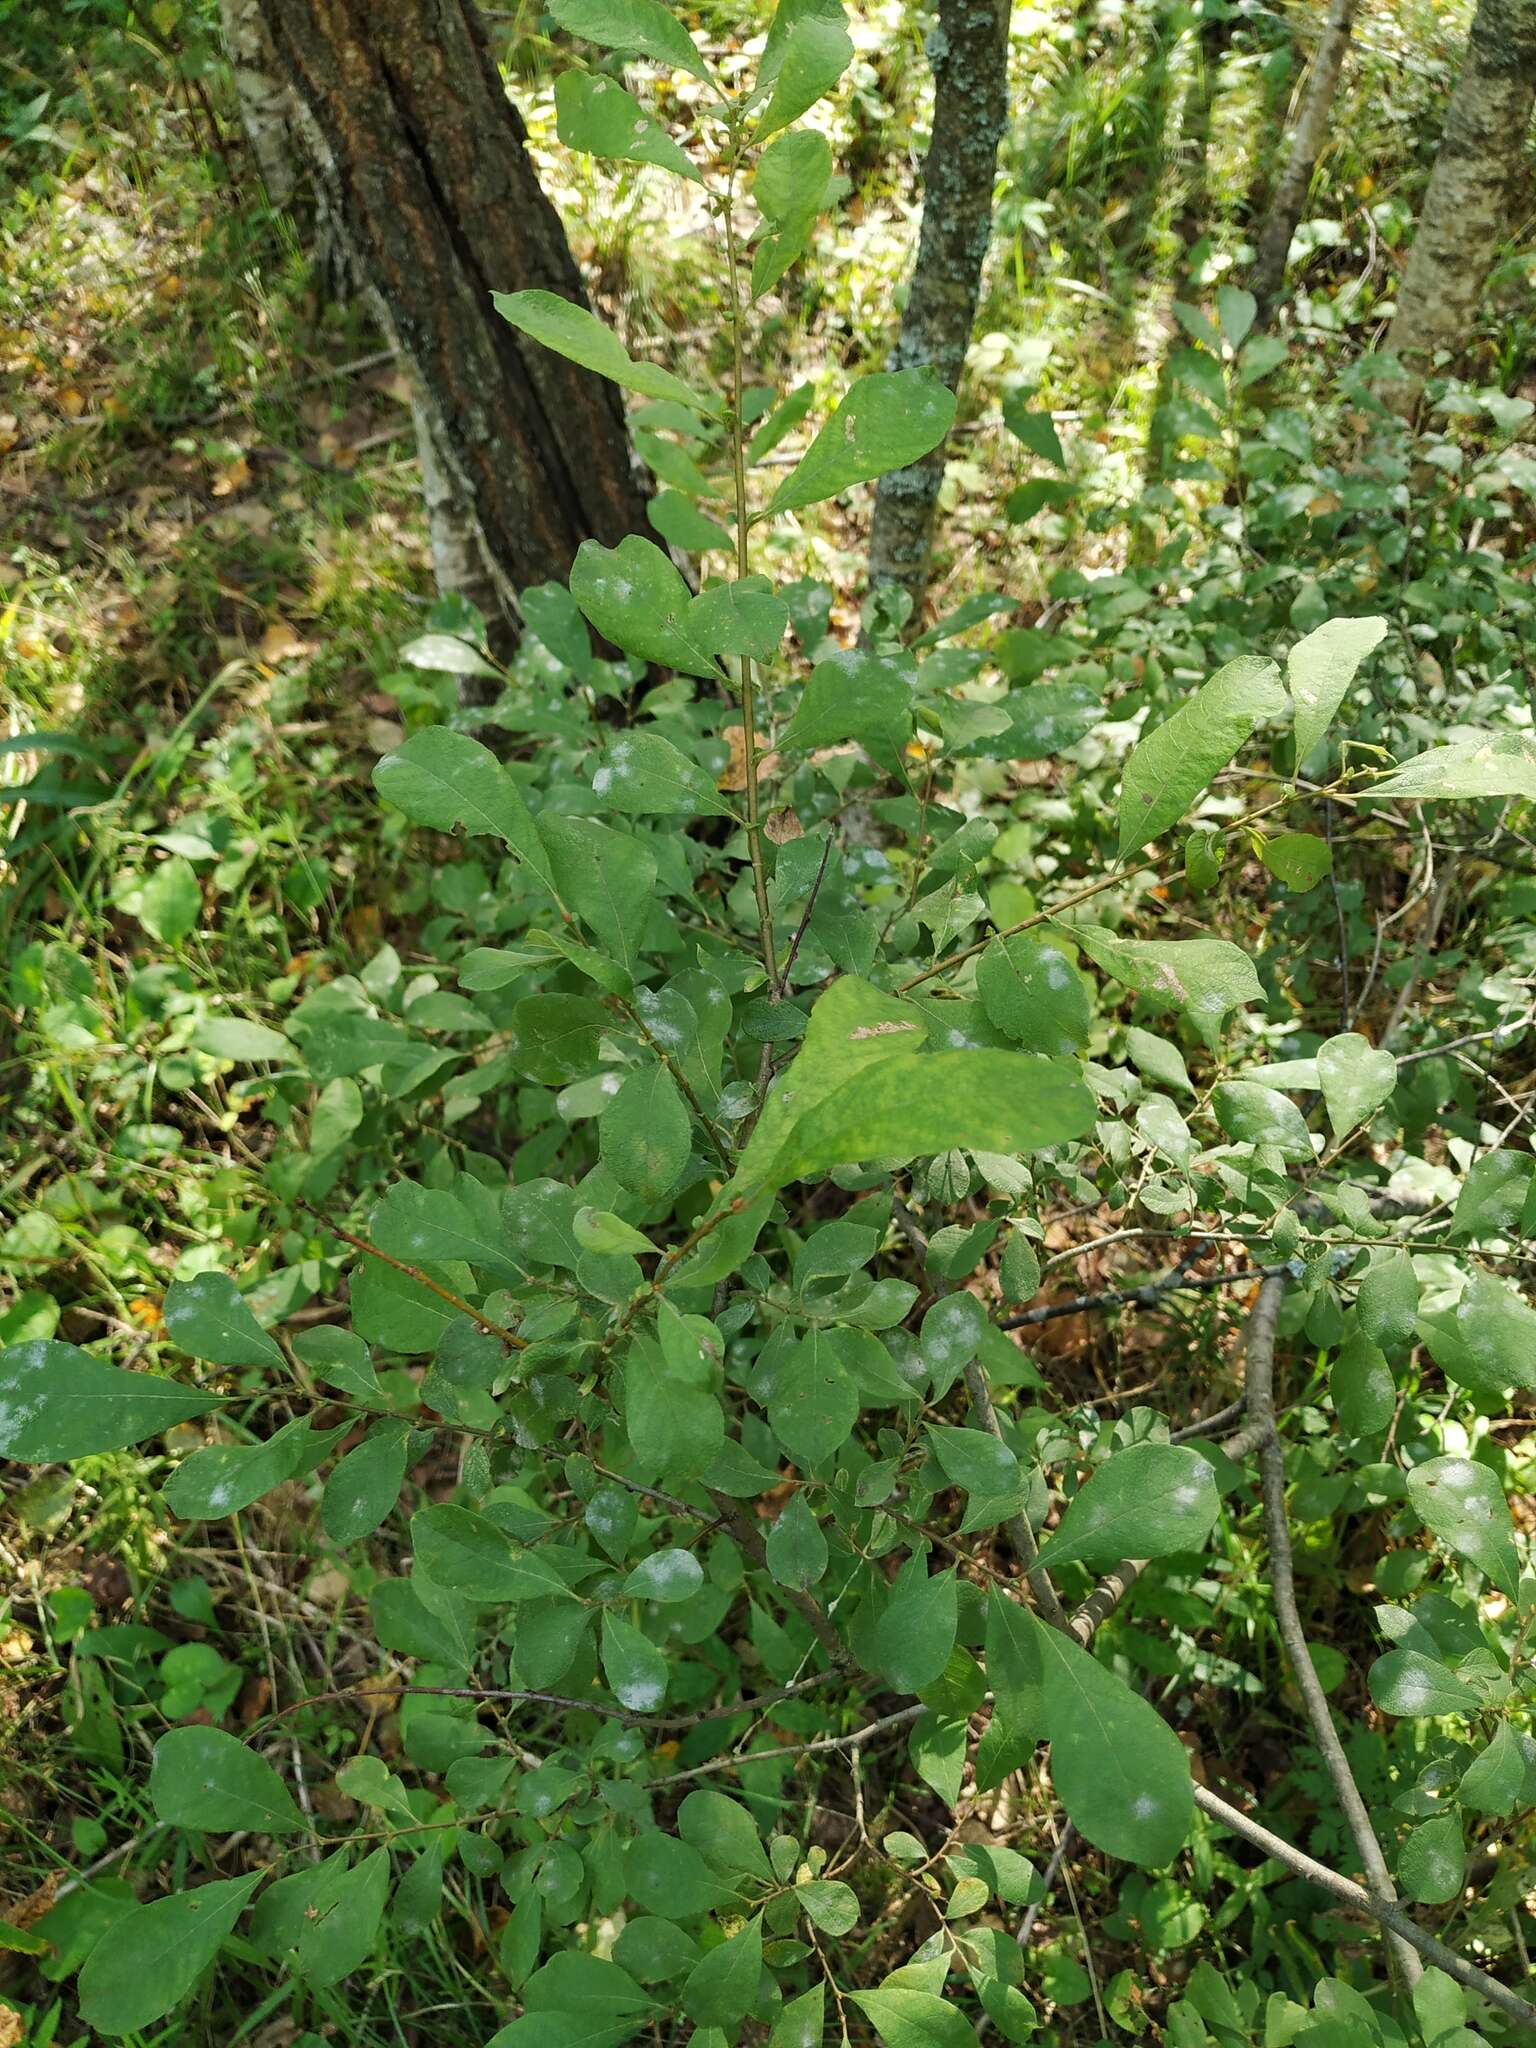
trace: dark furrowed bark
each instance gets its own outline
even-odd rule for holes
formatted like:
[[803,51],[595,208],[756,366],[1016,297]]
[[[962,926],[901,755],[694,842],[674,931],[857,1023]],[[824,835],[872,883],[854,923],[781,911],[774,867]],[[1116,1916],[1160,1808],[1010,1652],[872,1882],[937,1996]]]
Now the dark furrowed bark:
[[578,545],[589,536],[611,543],[645,526],[646,487],[630,453],[622,405],[616,388],[514,332],[493,310],[491,291],[540,288],[585,305],[581,281],[558,217],[537,183],[520,117],[509,102],[469,0],[395,0],[383,9],[363,0],[258,0],[276,53],[303,111],[303,129],[340,214],[388,333],[412,373],[435,481],[434,548],[441,574],[452,576],[453,541],[444,524],[449,504],[472,541],[483,589],[468,592],[510,624],[518,588],[567,573]]

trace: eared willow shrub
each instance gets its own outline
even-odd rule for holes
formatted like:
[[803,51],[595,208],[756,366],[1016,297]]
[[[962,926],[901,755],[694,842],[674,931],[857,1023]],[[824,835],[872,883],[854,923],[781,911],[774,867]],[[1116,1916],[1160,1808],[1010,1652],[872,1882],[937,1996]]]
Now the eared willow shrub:
[[[1514,2039],[1530,2008],[1420,1930],[1408,1907],[1462,1896],[1467,1826],[1536,1801],[1523,1643],[1533,1601],[1497,1460],[1463,1424],[1536,1381],[1536,1314],[1501,1267],[1536,1216],[1530,1153],[1487,1149],[1425,1220],[1382,1200],[1399,1060],[1350,1029],[1280,1066],[1248,1029],[1268,995],[1248,946],[1206,933],[1135,937],[1111,891],[1149,871],[1198,903],[1231,852],[1306,890],[1330,872],[1335,847],[1310,827],[1320,790],[1366,821],[1387,805],[1536,799],[1536,754],[1518,733],[1455,733],[1390,773],[1340,770],[1330,741],[1384,621],[1331,619],[1288,651],[1232,659],[1128,753],[1103,868],[1008,924],[982,891],[997,827],[968,796],[991,765],[1062,754],[1103,712],[1082,683],[1001,685],[961,637],[1008,603],[975,598],[913,643],[835,644],[825,588],[771,580],[762,541],[805,509],[916,460],[944,440],[955,401],[925,370],[856,378],[834,403],[749,382],[756,304],[786,276],[839,187],[825,137],[802,124],[852,56],[836,0],[783,0],[753,74],[723,82],[660,0],[552,0],[573,34],[697,79],[696,128],[679,140],[610,76],[567,72],[557,102],[567,145],[703,184],[719,238],[723,379],[697,387],[627,351],[593,315],[539,290],[497,299],[519,330],[634,392],[660,539],[584,546],[569,583],[524,595],[549,701],[507,700],[535,755],[510,765],[449,723],[418,728],[375,772],[396,819],[476,842],[455,992],[381,972],[320,987],[258,1051],[294,1082],[310,1135],[272,1153],[273,1195],[316,1215],[379,1104],[423,1104],[451,1132],[491,1093],[515,1100],[523,1139],[512,1166],[463,1145],[376,1201],[351,1274],[349,1320],[272,1334],[225,1274],[171,1285],[165,1335],[197,1368],[130,1371],[62,1341],[23,1342],[0,1357],[0,1449],[25,1462],[86,1459],[200,1419],[210,1438],[174,1467],[165,1506],[186,1522],[236,1517],[271,1493],[315,1494],[325,1541],[363,1571],[373,1640],[398,1692],[399,1752],[353,1754],[335,1774],[356,1822],[318,1819],[293,1776],[294,1743],[325,1725],[298,1701],[234,1735],[214,1715],[158,1734],[147,1798],[167,1830],[241,1838],[240,1872],[121,1907],[80,1971],[81,2016],[108,2037],[149,2028],[187,1999],[227,1943],[313,1991],[367,1968],[385,1921],[419,1930],[462,1876],[504,1902],[491,1988],[509,2015],[496,2048],[613,2048],[627,2040],[950,2048],[1036,2036],[1018,1917],[1044,1897],[1041,1876],[976,1804],[1014,1778],[1015,1818],[1063,1812],[1086,1851],[1159,1872],[1195,1854],[1207,1894],[1264,1903],[1250,1843],[1385,1923],[1398,2010],[1424,2040]],[[1142,1406],[1106,1422],[1056,1396],[1016,1337],[1040,1288],[1043,1219],[1102,1201],[1191,1244],[1146,1305],[1187,1280],[1206,1238],[1242,1241],[1266,1279],[1251,1310],[1243,1401],[1195,1425]],[[1201,1784],[1165,1712],[1197,1662],[1198,1565],[1231,1499],[1262,1483],[1277,1624],[1347,1846],[1334,1877]],[[1383,1518],[1418,1565],[1377,1613],[1387,1645],[1369,1678],[1377,1708],[1433,1733],[1434,1777],[1367,1814],[1302,1634],[1292,1589],[1276,1335],[1327,1353],[1344,1500]],[[1329,1979],[1312,2013],[1201,1965],[1166,2004],[1169,2041],[1404,2040],[1385,2003]],[[1186,820],[1227,766],[1285,726],[1328,779]],[[388,1575],[364,1563],[426,1455],[456,1446],[456,1486],[416,1508]],[[835,1774],[837,1828],[817,1823],[804,1772]],[[1398,1421],[1426,1354],[1448,1391]]]

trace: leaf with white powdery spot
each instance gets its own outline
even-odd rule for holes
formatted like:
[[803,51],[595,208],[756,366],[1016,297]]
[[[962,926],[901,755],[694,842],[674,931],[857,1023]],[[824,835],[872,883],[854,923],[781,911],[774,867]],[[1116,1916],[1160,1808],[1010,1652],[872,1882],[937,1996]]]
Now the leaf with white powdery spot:
[[1041,1546],[1041,1561],[1051,1567],[1076,1560],[1096,1569],[1109,1567],[1127,1556],[1158,1557],[1202,1547],[1219,1513],[1219,1496],[1211,1465],[1190,1447],[1146,1442],[1116,1452],[1071,1500],[1056,1532]]
[[1488,1467],[1461,1457],[1441,1457],[1412,1468],[1407,1475],[1408,1497],[1424,1523],[1447,1547],[1469,1560],[1512,1600],[1518,1594],[1519,1562],[1514,1543],[1511,1512],[1499,1479]]
[[222,1397],[146,1372],[132,1372],[109,1366],[77,1347],[50,1339],[34,1339],[0,1351],[0,1454],[22,1463],[63,1462],[135,1444],[165,1429],[222,1405]]
[[1385,617],[1329,620],[1296,643],[1288,656],[1286,678],[1294,706],[1295,759],[1298,771],[1330,724],[1365,657],[1379,644],[1389,628]]

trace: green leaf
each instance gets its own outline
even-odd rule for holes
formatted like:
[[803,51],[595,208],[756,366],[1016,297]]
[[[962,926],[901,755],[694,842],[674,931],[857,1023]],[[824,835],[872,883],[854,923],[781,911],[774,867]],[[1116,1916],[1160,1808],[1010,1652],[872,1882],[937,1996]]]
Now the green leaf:
[[979,1880],[987,1891],[1007,1903],[1025,1905],[1044,1898],[1044,1888],[1038,1873],[1025,1857],[999,1843],[971,1843],[949,1855],[946,1860],[961,1880]]
[[[589,311],[552,292],[528,290],[514,293],[492,292],[493,304],[504,319],[536,341],[584,367],[648,398],[675,401],[702,415],[717,416],[722,412],[721,400],[712,393],[696,393],[675,376],[658,367],[631,359],[618,337]],[[650,0],[612,0],[613,10],[650,5]],[[670,21],[680,37],[693,48],[681,27],[658,4],[653,11]],[[610,0],[590,0],[592,10],[607,9]],[[563,0],[566,7],[587,7],[589,0]]]
[[651,731],[631,729],[612,738],[592,779],[593,792],[610,807],[629,814],[672,815],[737,815],[718,793],[704,769],[665,738]]
[[851,1887],[838,1881],[813,1879],[797,1883],[794,1896],[808,1919],[821,1931],[835,1937],[845,1936],[857,1925],[860,1915],[858,1896]]
[[1011,1497],[1021,1489],[1022,1477],[1015,1453],[987,1431],[940,1424],[927,1424],[926,1434],[949,1482],[983,1498]]
[[1518,1597],[1519,1563],[1513,1540],[1511,1511],[1497,1476],[1486,1466],[1461,1457],[1447,1456],[1411,1468],[1406,1476],[1409,1500],[1425,1525],[1447,1547],[1471,1562],[1511,1599]]
[[1326,839],[1315,834],[1288,831],[1260,840],[1259,853],[1265,867],[1290,890],[1302,894],[1314,887],[1333,869],[1333,855]]
[[869,2019],[885,2048],[978,2048],[977,2034],[969,2021],[949,2001],[927,1991],[903,1987],[884,1987],[875,1990],[851,1993],[851,1999]]
[[671,1605],[688,1602],[697,1595],[704,1581],[703,1568],[691,1552],[676,1548],[661,1548],[643,1559],[627,1575],[623,1587],[624,1597]]
[[1404,1249],[1375,1260],[1361,1278],[1357,1294],[1357,1313],[1363,1333],[1388,1356],[1404,1352],[1416,1334],[1420,1292],[1411,1257]]
[[1317,1054],[1318,1075],[1334,1137],[1340,1137],[1366,1121],[1390,1096],[1396,1084],[1397,1063],[1390,1051],[1374,1049],[1360,1033],[1343,1033],[1324,1041]]
[[601,1659],[604,1676],[618,1701],[632,1712],[647,1713],[659,1710],[666,1697],[668,1674],[667,1661],[661,1650],[633,1625],[610,1611],[602,1618]]
[[1383,617],[1329,620],[1296,643],[1286,660],[1286,680],[1294,706],[1295,759],[1298,771],[1328,729],[1363,660],[1388,633],[1388,621]]
[[1194,1811],[1188,1755],[1174,1733],[1153,1707],[1069,1638],[1027,1616],[1028,1625],[1037,1633],[1046,1663],[1046,1732],[1051,1742],[1051,1779],[1070,1819],[1088,1841],[1110,1854],[1147,1867],[1170,1863],[1185,1840]]
[[1466,1853],[1459,1816],[1453,1812],[1437,1815],[1412,1829],[1403,1844],[1398,1857],[1398,1880],[1404,1896],[1411,1901],[1440,1905],[1458,1897],[1465,1883]]
[[180,1464],[164,1489],[164,1499],[173,1514],[183,1519],[214,1519],[237,1513],[279,1485],[313,1469],[342,1430],[316,1434],[305,1416],[281,1427],[268,1441],[252,1444],[222,1444],[195,1451]]
[[368,1226],[369,1240],[379,1251],[412,1264],[432,1265],[461,1260],[510,1285],[520,1284],[524,1272],[512,1254],[492,1191],[464,1176],[464,1199],[442,1188],[426,1188],[404,1180],[389,1188],[372,1210]]
[[413,666],[447,674],[498,678],[500,673],[469,641],[450,632],[429,632],[413,639],[400,648],[400,658]]
[[570,149],[607,159],[652,164],[701,184],[704,176],[678,144],[615,79],[568,69],[556,78],[555,95],[558,139]]
[[707,1951],[691,1971],[682,1988],[683,2009],[700,2025],[734,2029],[756,2004],[762,1972],[762,1915],[758,1914],[720,1946]]
[[986,1049],[921,1054],[904,1048],[927,1041],[922,1012],[847,975],[816,1001],[801,1049],[767,1104],[738,1166],[736,1182],[742,1188],[779,1187],[820,1169],[878,1159],[907,1158],[963,1148],[1014,1156],[1081,1136],[1092,1124],[1095,1109],[1074,1062]]
[[297,1943],[296,1971],[308,1984],[318,1987],[333,1985],[366,1962],[373,1952],[387,1899],[390,1876],[390,1851],[380,1846],[353,1867],[342,1870],[312,1903],[313,1919],[307,1915]]
[[1066,469],[1066,458],[1050,411],[1030,411],[1022,393],[1013,393],[1004,399],[1002,409],[1004,423],[1027,450],[1060,469]]
[[243,1877],[198,1886],[135,1908],[113,1923],[87,1957],[78,1980],[81,2020],[104,2035],[116,2036],[147,2028],[183,2002],[214,1958],[265,1873],[259,1871]]
[[782,747],[807,753],[853,739],[873,750],[888,751],[910,739],[913,720],[913,693],[906,674],[879,655],[864,649],[841,650],[816,664],[805,684],[794,715],[781,741]]
[[1462,1777],[1456,1795],[1459,1803],[1473,1811],[1497,1817],[1508,1817],[1523,1801],[1527,1762],[1521,1739],[1512,1724],[1501,1722],[1493,1738],[1467,1768]]
[[600,46],[643,56],[709,82],[710,72],[680,21],[660,0],[549,0],[549,12],[562,28]]
[[774,658],[789,621],[788,608],[764,576],[748,576],[712,585],[693,600],[686,619],[690,638],[714,654],[730,654],[766,662]]
[[1179,1049],[1166,1040],[1132,1025],[1125,1032],[1127,1050],[1136,1068],[1162,1088],[1177,1093],[1192,1095],[1196,1092]]
[[1020,934],[992,941],[977,963],[977,988],[991,1023],[1029,1051],[1044,1054],[1071,1054],[1085,1046],[1093,1024],[1088,989],[1081,974],[1060,947],[1030,935]]
[[789,476],[780,484],[767,509],[768,516],[820,502],[859,482],[866,481],[915,462],[942,442],[954,420],[955,398],[929,367],[866,376],[855,383]]
[[664,490],[657,493],[648,504],[647,516],[652,527],[674,546],[689,552],[732,552],[734,545],[731,534],[717,522],[707,516],[687,497],[675,490]]
[[656,1249],[645,1235],[612,1211],[583,1206],[575,1212],[572,1225],[575,1242],[581,1251],[607,1256],[630,1254],[644,1255]]
[[875,1668],[894,1690],[904,1693],[921,1693],[942,1675],[954,1649],[958,1620],[956,1574],[951,1570],[925,1577],[897,1592],[876,1623],[873,1641]]
[[772,97],[757,126],[757,139],[760,143],[790,125],[836,85],[853,57],[853,43],[842,21],[817,13],[805,13],[795,22],[781,51],[777,53]]
[[1536,741],[1521,733],[1488,734],[1425,751],[1372,786],[1371,797],[1458,800],[1515,797],[1536,801]]
[[296,1058],[296,1048],[284,1033],[246,1019],[224,1016],[207,1018],[194,1032],[192,1043],[197,1049],[215,1057],[240,1062],[277,1062],[292,1064]]
[[768,1406],[769,1421],[778,1440],[797,1465],[815,1466],[846,1444],[857,1420],[860,1405],[857,1387],[824,1333],[814,1332],[799,1342],[775,1378]]
[[1536,1173],[1536,1164],[1530,1155],[1502,1149],[1478,1158],[1469,1169],[1459,1194],[1452,1222],[1452,1234],[1459,1238],[1478,1240],[1515,1236],[1520,1230]]
[[1536,1311],[1493,1274],[1479,1268],[1472,1273],[1452,1310],[1421,1315],[1417,1327],[1438,1367],[1451,1379],[1491,1399],[1500,1397],[1513,1387],[1536,1387]]
[[1128,940],[1101,926],[1072,926],[1070,935],[1099,968],[1155,1003],[1182,1011],[1214,1052],[1219,1042],[1221,1025],[1228,1012],[1248,1002],[1262,1002],[1264,993],[1249,955],[1240,948],[1223,940],[1151,941]]
[[753,1815],[736,1801],[714,1790],[702,1789],[688,1794],[678,1809],[678,1832],[714,1869],[731,1878],[744,1875],[770,1881],[773,1875]]
[[594,2012],[571,2013],[540,2010],[528,2013],[498,2030],[485,2048],[621,2048],[633,2038],[638,2022],[630,2019],[616,2021]]
[[[827,202],[833,174],[832,150],[825,137],[811,129],[778,136],[760,155],[753,176],[751,193],[771,231],[763,235],[754,249],[751,285],[754,300],[778,283],[806,247],[815,220]],[[749,460],[756,461],[760,455],[749,450]]]
[[822,2048],[825,2026],[825,1985],[819,1982],[808,1992],[782,2006],[773,2027],[767,2048]]
[[1221,1082],[1212,1090],[1211,1105],[1220,1128],[1235,1142],[1273,1147],[1286,1159],[1311,1162],[1315,1151],[1303,1116],[1289,1097],[1258,1082]]
[[519,1071],[551,1086],[585,1074],[598,1064],[600,1038],[612,1021],[609,1012],[593,997],[568,995],[534,995],[518,1003],[513,1011],[513,1061]]
[[1239,348],[1250,331],[1257,315],[1257,301],[1252,293],[1240,287],[1222,285],[1216,295],[1218,318],[1223,339],[1234,352]]
[[297,1336],[294,1341],[295,1354],[324,1384],[335,1385],[367,1405],[383,1405],[383,1395],[365,1343],[352,1331],[322,1324]]
[[682,1176],[691,1153],[691,1124],[688,1109],[668,1068],[659,1063],[629,1071],[604,1111],[599,1126],[601,1162],[623,1187],[652,1205],[673,1190]]
[[321,1522],[328,1539],[342,1546],[360,1540],[378,1528],[398,1501],[405,1475],[410,1428],[406,1422],[388,1421],[374,1426],[359,1444],[339,1460],[326,1482],[321,1503]]
[[544,814],[539,819],[540,834],[549,852],[561,898],[580,918],[600,945],[632,978],[637,970],[657,877],[656,859],[633,833],[620,833],[590,819]]
[[[625,1418],[634,1455],[646,1475],[676,1481],[696,1478],[708,1470],[724,1445],[724,1416],[702,1357],[695,1367],[635,1346],[626,1367],[624,1386]],[[663,1302],[659,1314],[676,1316]]]
[[411,1518],[410,1532],[417,1574],[460,1597],[481,1604],[513,1603],[523,1600],[570,1596],[564,1581],[539,1552],[520,1547],[499,1525],[468,1509],[449,1503],[424,1507]]
[[216,1831],[246,1830],[271,1834],[302,1832],[307,1826],[285,1784],[271,1764],[233,1736],[211,1726],[189,1726],[170,1730],[155,1743],[149,1783],[150,1800],[158,1820],[177,1826]]
[[465,734],[434,725],[412,734],[401,747],[383,757],[374,767],[373,782],[381,796],[415,822],[446,833],[460,827],[470,835],[500,838],[546,886],[552,886],[549,864],[528,807],[515,782],[489,749]]
[[1372,1435],[1387,1428],[1395,1411],[1396,1387],[1383,1353],[1362,1331],[1355,1332],[1339,1350],[1330,1369],[1329,1390],[1339,1422],[1349,1434],[1359,1436]]
[[793,1590],[806,1591],[820,1581],[827,1568],[829,1553],[825,1536],[806,1503],[804,1492],[797,1492],[782,1511],[767,1535],[765,1546],[768,1569],[777,1583]]
[[64,1462],[136,1444],[175,1424],[220,1406],[223,1398],[147,1373],[112,1368],[74,1345],[47,1339],[34,1339],[0,1351],[0,1454],[25,1464]]
[[1045,1669],[1039,1633],[1021,1605],[995,1586],[988,1595],[985,1644],[987,1678],[994,1697],[994,1720],[1004,1736],[1016,1743],[1033,1745],[1046,1732]]
[[182,855],[173,855],[152,870],[139,891],[136,915],[152,937],[174,946],[196,929],[202,912],[201,890],[195,869]]
[[664,552],[642,536],[630,534],[613,549],[589,539],[579,548],[570,576],[570,592],[593,627],[604,638],[636,658],[693,675],[714,679],[720,674],[713,658],[694,636],[687,619],[694,599],[681,573]]
[[1042,1545],[1042,1559],[1053,1567],[1072,1559],[1102,1569],[1130,1556],[1153,1558],[1202,1547],[1219,1514],[1219,1495],[1211,1465],[1191,1447],[1142,1442],[1113,1453],[1070,1502],[1058,1528]]
[[1483,1704],[1480,1695],[1464,1684],[1442,1662],[1414,1650],[1396,1649],[1385,1654],[1374,1662],[1367,1677],[1373,1702],[1385,1712],[1404,1718],[1440,1717],[1476,1713]]
[[164,1300],[165,1328],[172,1340],[192,1357],[222,1366],[284,1368],[283,1354],[274,1340],[263,1330],[228,1274],[203,1272],[186,1281],[172,1281]]
[[1173,826],[1219,770],[1228,764],[1259,723],[1274,717],[1286,707],[1277,666],[1267,659],[1243,655],[1228,663],[1156,730],[1138,743],[1124,765],[1119,810],[1119,855],[1122,859]]

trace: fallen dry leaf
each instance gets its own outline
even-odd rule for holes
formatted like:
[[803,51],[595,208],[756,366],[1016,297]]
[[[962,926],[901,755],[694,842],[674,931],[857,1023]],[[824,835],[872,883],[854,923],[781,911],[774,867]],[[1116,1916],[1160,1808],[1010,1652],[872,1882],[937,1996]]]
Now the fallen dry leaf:
[[215,476],[211,489],[215,498],[224,497],[244,488],[251,481],[251,473],[246,457],[242,454],[234,459]]
[[722,735],[730,749],[730,758],[727,766],[717,780],[717,788],[723,792],[742,791],[746,788],[745,769],[746,754],[744,729],[739,723],[724,727]]
[[303,640],[288,621],[279,616],[272,621],[263,632],[257,651],[260,659],[270,665],[315,652],[313,643]]

